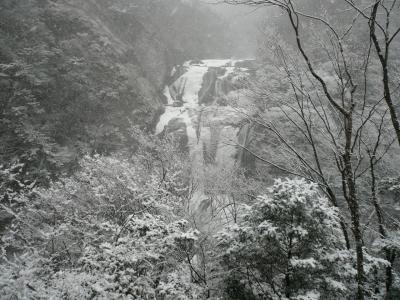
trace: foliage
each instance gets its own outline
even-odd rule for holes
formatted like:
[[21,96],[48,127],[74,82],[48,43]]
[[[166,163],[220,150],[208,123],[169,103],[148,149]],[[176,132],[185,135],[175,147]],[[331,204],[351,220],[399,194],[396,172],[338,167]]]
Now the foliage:
[[[223,28],[218,18],[209,16],[202,8],[172,0],[164,3],[143,1],[85,1],[77,0],[56,2],[45,0],[21,1],[17,2],[6,0],[0,4],[0,150],[0,202],[12,201],[14,193],[23,191],[25,186],[44,186],[59,175],[76,170],[77,161],[82,154],[91,153],[109,154],[124,148],[134,148],[138,145],[129,133],[131,124],[137,125],[146,130],[150,130],[161,109],[162,99],[161,92],[173,66],[189,57],[206,56],[209,49],[226,47],[220,35],[209,35],[216,27]],[[199,35],[199,43],[187,43],[191,35]],[[175,9],[177,13],[171,24],[170,13]],[[191,27],[193,16],[197,14],[196,25]],[[212,46],[203,39],[213,40]],[[129,5],[134,5],[135,9],[128,11]],[[176,35],[179,28],[182,34]]]
[[[218,235],[219,247],[223,250],[222,263],[228,274],[225,280],[225,290],[229,299],[324,299],[345,298],[350,295],[354,287],[353,252],[346,250],[341,234],[337,209],[330,206],[327,199],[319,195],[317,185],[307,183],[301,179],[287,180],[277,180],[268,194],[258,197],[254,204],[246,208],[238,224],[232,224],[228,226]],[[234,294],[246,296],[235,298]]]
[[187,263],[187,255],[193,255],[194,244],[197,238],[197,232],[190,229],[188,222],[182,219],[183,214],[182,209],[185,192],[179,182],[178,170],[169,169],[170,176],[162,176],[159,168],[149,169],[146,159],[138,155],[133,161],[119,157],[85,157],[81,162],[81,170],[71,177],[52,183],[48,189],[39,188],[35,189],[29,200],[21,196],[21,200],[26,202],[23,208],[17,211],[11,211],[15,218],[10,228],[2,238],[1,297],[6,299],[14,297],[26,299],[57,298],[75,299],[84,298],[108,299],[112,298],[141,299],[197,299],[201,289],[191,283]]

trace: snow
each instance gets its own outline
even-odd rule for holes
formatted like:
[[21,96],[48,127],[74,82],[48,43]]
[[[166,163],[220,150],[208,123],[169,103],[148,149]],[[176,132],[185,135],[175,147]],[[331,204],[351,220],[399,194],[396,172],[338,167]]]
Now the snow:
[[225,59],[219,59],[221,60],[215,59],[211,59],[213,60],[202,60],[203,63],[208,67],[219,67],[230,66],[234,66],[238,61],[239,60]]
[[332,288],[339,291],[343,291],[347,290],[346,286],[341,282],[333,279],[334,278],[327,277],[329,278],[325,278],[326,283]]
[[294,298],[292,299],[301,300],[316,300],[321,299],[321,296],[319,292],[317,291],[308,291],[305,295],[301,295],[297,296]]
[[173,105],[174,100],[173,99],[170,93],[169,87],[167,85],[164,89],[163,93],[164,95],[167,99],[168,106],[169,105]]
[[296,258],[292,258],[290,261],[291,266],[298,268],[316,268],[318,264],[316,260],[314,258],[300,259]]

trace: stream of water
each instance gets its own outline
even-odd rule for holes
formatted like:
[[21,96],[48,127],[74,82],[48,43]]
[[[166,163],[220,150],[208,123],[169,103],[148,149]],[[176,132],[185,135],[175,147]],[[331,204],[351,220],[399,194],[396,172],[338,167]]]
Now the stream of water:
[[[167,105],[156,127],[156,135],[168,130],[168,125],[172,121],[177,121],[183,123],[186,131],[187,141],[194,177],[198,180],[199,185],[191,200],[190,208],[193,212],[198,209],[203,201],[207,198],[204,194],[201,182],[207,167],[231,168],[235,165],[237,148],[234,144],[238,140],[239,122],[243,117],[235,108],[230,105],[229,99],[234,100],[240,95],[233,90],[225,94],[220,87],[225,79],[232,81],[235,75],[244,73],[247,69],[234,67],[238,60],[225,59],[227,60],[204,60],[200,62],[192,63],[188,62],[183,65],[185,71],[173,84],[164,88],[164,94],[167,99]],[[200,101],[199,92],[205,84],[205,75],[211,70],[218,70],[218,75],[215,80],[215,84],[209,84],[215,90],[211,91],[217,100],[224,96],[228,102],[223,105],[215,102],[205,104]]]

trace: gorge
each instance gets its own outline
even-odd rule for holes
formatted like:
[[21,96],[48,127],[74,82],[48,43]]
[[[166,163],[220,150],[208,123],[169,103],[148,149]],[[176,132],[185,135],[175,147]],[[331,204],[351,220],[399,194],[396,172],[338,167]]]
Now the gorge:
[[255,0],[0,0],[0,299],[40,300],[44,299],[149,300],[389,300],[400,299],[400,131],[399,127],[400,71],[400,0]]
[[164,112],[160,117],[155,129],[155,134],[178,138],[182,149],[187,149],[190,158],[193,180],[199,183],[190,203],[189,210],[196,215],[199,223],[207,223],[209,218],[204,215],[205,211],[199,211],[199,207],[207,207],[207,197],[204,193],[203,182],[207,168],[223,169],[235,172],[234,168],[241,164],[241,159],[238,155],[240,149],[236,144],[243,141],[242,124],[245,117],[240,106],[248,101],[244,81],[249,76],[250,68],[255,66],[252,60],[214,59],[189,61],[175,68],[175,72],[182,73],[182,76],[176,76],[171,84],[165,87],[164,94],[167,101]]

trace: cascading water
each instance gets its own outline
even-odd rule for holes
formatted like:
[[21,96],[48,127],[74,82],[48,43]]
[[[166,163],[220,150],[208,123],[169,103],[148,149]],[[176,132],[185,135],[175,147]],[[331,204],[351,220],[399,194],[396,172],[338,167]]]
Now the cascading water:
[[[239,112],[230,105],[229,98],[239,97],[237,92],[233,91],[226,94],[222,87],[224,81],[236,74],[242,74],[247,71],[242,68],[236,68],[235,64],[239,61],[231,60],[205,60],[195,63],[188,62],[183,65],[187,71],[171,85],[165,88],[164,93],[168,101],[164,111],[156,127],[156,135],[168,129],[168,125],[175,121],[183,123],[186,129],[187,144],[190,154],[194,179],[198,181],[198,188],[192,197],[189,209],[193,212],[198,211],[202,201],[207,198],[201,183],[206,169],[209,165],[226,168],[233,167],[236,161],[235,157],[237,150],[234,144],[237,140],[239,128],[238,124],[243,117]],[[199,90],[204,90],[204,94],[211,94],[215,101],[204,103],[199,98]],[[205,84],[204,80],[206,73],[215,71],[214,81]],[[219,102],[224,97],[223,105]]]

